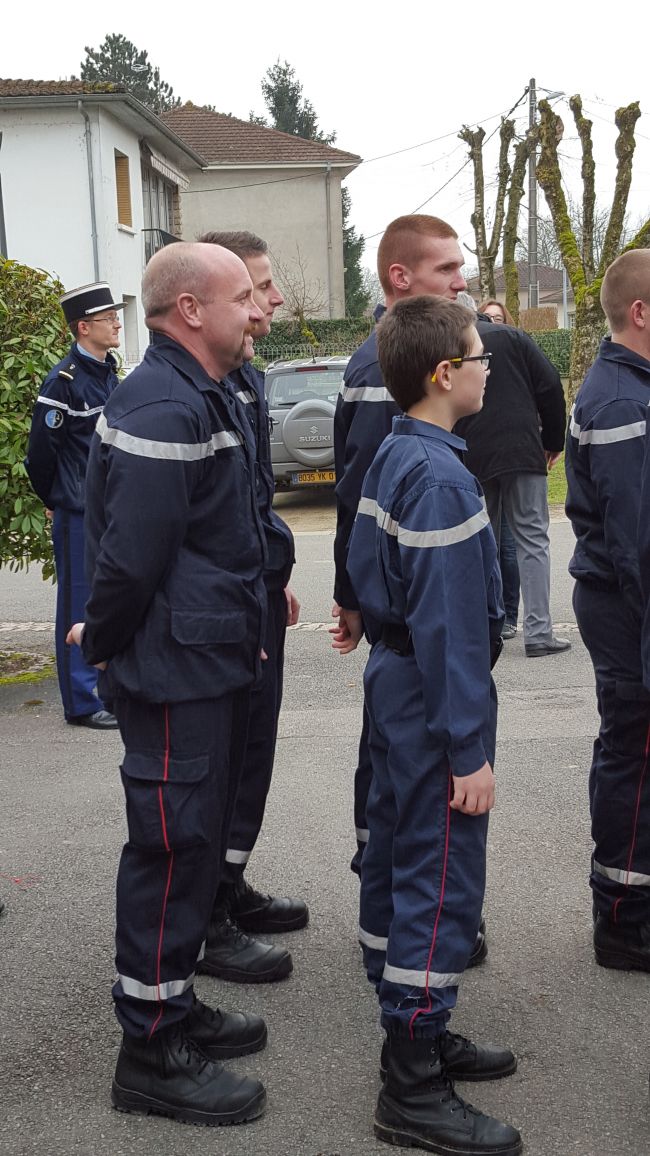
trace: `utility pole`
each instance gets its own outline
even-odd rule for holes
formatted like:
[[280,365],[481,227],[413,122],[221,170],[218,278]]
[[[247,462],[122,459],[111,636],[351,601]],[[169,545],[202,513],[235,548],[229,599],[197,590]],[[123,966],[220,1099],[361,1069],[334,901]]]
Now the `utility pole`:
[[[537,188],[536,165],[536,146],[530,150],[529,165],[528,226],[528,309],[537,308],[539,304],[538,260],[537,245]],[[537,110],[536,103],[536,82],[533,77],[529,83],[529,129],[535,129]]]

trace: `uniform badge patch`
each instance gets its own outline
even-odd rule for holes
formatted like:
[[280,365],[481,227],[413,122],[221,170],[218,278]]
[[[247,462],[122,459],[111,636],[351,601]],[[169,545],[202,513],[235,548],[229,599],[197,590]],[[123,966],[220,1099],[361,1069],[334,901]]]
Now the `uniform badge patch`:
[[57,429],[63,422],[63,415],[61,411],[57,409],[52,409],[45,414],[45,424],[51,429]]

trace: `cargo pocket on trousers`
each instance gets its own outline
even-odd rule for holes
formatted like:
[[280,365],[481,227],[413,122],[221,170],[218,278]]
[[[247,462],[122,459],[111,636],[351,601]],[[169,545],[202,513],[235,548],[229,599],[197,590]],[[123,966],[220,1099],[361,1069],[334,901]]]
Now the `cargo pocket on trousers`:
[[209,757],[205,755],[185,760],[170,758],[166,765],[162,754],[132,752],[126,754],[120,770],[125,793],[129,842],[133,846],[154,851],[177,850],[209,843],[214,820],[209,803]]

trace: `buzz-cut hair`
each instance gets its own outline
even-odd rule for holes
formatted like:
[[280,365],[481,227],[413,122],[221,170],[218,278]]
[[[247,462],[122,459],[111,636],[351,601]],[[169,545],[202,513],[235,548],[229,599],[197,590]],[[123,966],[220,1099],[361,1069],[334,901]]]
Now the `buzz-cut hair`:
[[227,249],[243,260],[247,257],[251,257],[268,254],[268,243],[251,231],[239,231],[209,231],[197,237],[199,243],[215,244]]
[[473,339],[470,331],[475,321],[475,314],[465,306],[441,297],[422,295],[399,300],[383,316],[377,326],[377,341],[379,362],[386,387],[398,406],[406,412],[425,396],[426,377],[433,374],[440,362],[469,355]]
[[395,263],[403,264],[412,268],[416,266],[421,258],[422,238],[447,239],[457,239],[457,233],[449,224],[437,217],[424,214],[411,214],[396,218],[387,227],[379,244],[377,256],[378,275],[385,294],[390,294],[392,288],[389,273],[390,267]]
[[629,307],[638,299],[650,305],[650,249],[638,249],[625,252],[615,259],[605,272],[601,288],[600,301],[611,331],[618,332],[626,328],[629,321]]

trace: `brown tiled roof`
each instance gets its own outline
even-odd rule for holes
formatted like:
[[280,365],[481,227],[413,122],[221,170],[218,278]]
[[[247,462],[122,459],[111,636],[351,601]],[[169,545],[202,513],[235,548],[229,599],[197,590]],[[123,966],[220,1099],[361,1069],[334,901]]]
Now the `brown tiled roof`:
[[[562,269],[540,264],[537,268],[537,274],[540,292],[545,292],[562,291]],[[518,277],[519,291],[528,289],[528,264],[525,260],[516,262]],[[505,290],[505,282],[503,268],[498,266],[495,270],[495,289],[497,293]],[[474,276],[468,280],[471,291],[479,290],[479,276]]]
[[319,142],[308,140],[190,104],[186,104],[180,108],[164,113],[161,118],[177,135],[211,164],[251,165],[256,164],[324,164],[328,162],[338,165],[357,166],[362,157]]
[[16,79],[0,79],[0,97],[51,95],[69,95],[101,93],[127,93],[126,87],[122,84],[102,82],[88,82],[76,79],[54,81],[50,80]]

